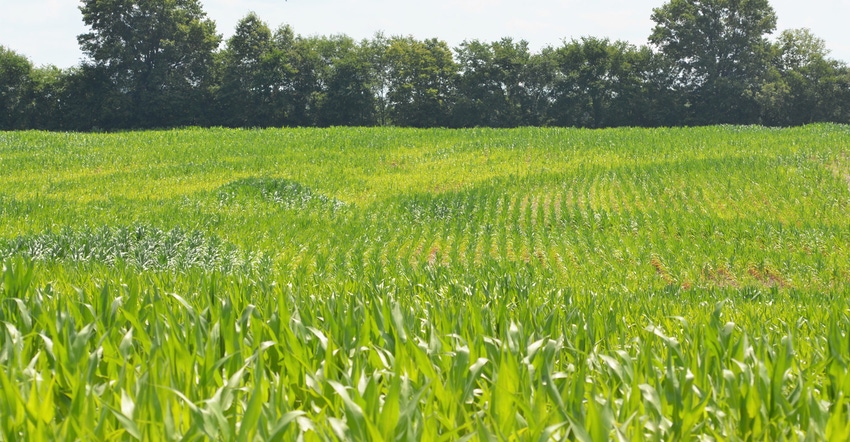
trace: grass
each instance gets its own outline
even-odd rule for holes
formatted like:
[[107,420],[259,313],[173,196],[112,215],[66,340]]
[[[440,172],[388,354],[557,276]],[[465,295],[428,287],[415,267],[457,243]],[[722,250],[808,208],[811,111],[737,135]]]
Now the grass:
[[0,385],[0,440],[81,439],[212,440],[841,440],[850,438],[850,303],[847,296],[850,285],[850,127],[817,125],[783,130],[745,127],[585,130],[564,129],[468,130],[357,129],[189,130],[110,134],[0,133]]

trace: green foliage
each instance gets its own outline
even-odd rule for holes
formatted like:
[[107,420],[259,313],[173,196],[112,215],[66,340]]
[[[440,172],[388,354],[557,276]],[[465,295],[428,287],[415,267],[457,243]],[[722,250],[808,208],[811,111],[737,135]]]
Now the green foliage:
[[225,272],[250,271],[264,263],[262,255],[241,252],[234,246],[214,237],[208,237],[197,231],[187,232],[177,228],[166,232],[145,225],[136,225],[125,228],[114,228],[102,227],[98,229],[84,228],[76,231],[66,227],[57,233],[50,232],[26,237],[18,237],[13,240],[0,243],[0,255],[24,257],[29,260],[83,264],[106,264],[112,266],[127,266],[141,270],[173,270],[178,271],[195,268]]
[[478,129],[464,131],[396,129],[189,130],[87,135],[0,131],[0,328],[0,440],[298,440],[697,440],[843,440],[849,432],[850,352],[845,331],[850,327],[850,218],[850,128],[833,124],[781,130],[745,127],[646,130]]
[[0,46],[0,130],[11,130],[24,126],[20,120],[25,113],[26,101],[31,88],[32,63],[25,57],[3,46]]
[[449,118],[452,107],[454,83],[457,70],[451,51],[445,42],[434,39],[419,41],[410,37],[404,38],[398,37],[391,40],[386,54],[390,75],[390,81],[388,89],[388,99],[391,107],[390,118],[393,124],[400,126],[429,127],[449,126]]
[[458,100],[454,112],[456,119],[455,124],[464,127],[484,126],[491,127],[513,127],[531,124],[532,97],[534,82],[529,71],[531,55],[527,41],[514,42],[512,39],[506,38],[490,44],[475,40],[462,43],[456,50],[457,57],[461,72],[458,83]]
[[221,39],[198,0],[86,0],[80,8],[89,31],[77,37],[83,51],[90,59],[65,72],[54,67],[34,68],[26,58],[0,47],[0,128],[91,131],[198,126],[251,128],[356,126],[449,127],[497,127],[562,126],[596,128],[634,126],[659,127],[716,124],[800,125],[819,122],[850,123],[850,67],[827,57],[824,43],[806,30],[787,30],[771,43],[766,36],[775,30],[777,17],[767,0],[672,0],[653,10],[655,25],[649,39],[653,47],[639,47],[606,38],[584,37],[532,53],[526,41],[507,38],[492,42],[469,40],[452,49],[443,40],[381,35],[358,42],[345,35],[300,36],[287,24],[273,30],[253,12],[240,20],[224,48],[219,48]]
[[200,110],[207,102],[203,86],[209,87],[209,72],[212,68],[213,54],[220,42],[220,37],[216,34],[214,21],[207,19],[198,0],[152,0],[148,1],[120,0],[101,1],[85,0],[80,7],[84,22],[91,30],[77,37],[83,52],[111,79],[113,102],[108,110],[126,114],[128,119],[121,126],[151,127],[196,124]]
[[797,125],[820,121],[840,122],[845,120],[850,113],[850,108],[846,104],[850,98],[846,87],[850,82],[850,69],[845,65],[829,58],[824,41],[816,37],[807,29],[784,30],[776,40],[770,78],[763,85],[757,96],[761,104],[766,122],[775,125]]
[[318,104],[317,125],[322,126],[373,126],[377,124],[376,116],[377,104],[372,88],[373,73],[371,48],[365,44],[358,44],[348,37],[338,36],[322,41],[323,65],[328,66],[323,79],[324,89]]
[[556,50],[554,56],[558,65],[559,77],[554,86],[553,120],[559,125],[568,126],[596,127],[619,126],[639,119],[638,115],[652,110],[644,85],[643,75],[652,56],[647,48],[639,49],[622,41],[612,42],[606,39],[583,38],[579,40],[572,40]]
[[77,103],[81,101],[80,97],[72,97],[77,90],[70,88],[74,71],[62,71],[54,66],[34,67],[26,57],[0,46],[0,130],[17,130],[31,128],[57,129],[63,127],[71,103]]
[[688,91],[697,123],[705,124],[728,123],[744,124],[757,122],[758,113],[753,96],[764,76],[769,55],[769,43],[765,36],[776,29],[777,16],[767,0],[672,0],[653,10],[652,19],[656,24],[649,39],[652,44],[677,63],[683,88]]
[[272,33],[268,26],[252,13],[240,20],[233,35],[227,42],[227,46],[223,54],[222,78],[221,87],[217,94],[220,102],[223,123],[228,126],[271,125],[274,121],[275,109],[274,92],[277,88],[272,76],[268,71],[274,69],[274,59],[271,55],[273,50]]

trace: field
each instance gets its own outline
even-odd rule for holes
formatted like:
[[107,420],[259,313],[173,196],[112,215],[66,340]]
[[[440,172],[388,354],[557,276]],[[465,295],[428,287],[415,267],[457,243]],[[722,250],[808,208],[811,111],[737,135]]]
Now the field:
[[347,128],[258,130],[195,129],[108,134],[0,133],[0,440],[533,440],[848,440],[850,428],[850,126],[816,125],[782,130],[760,128],[435,130]]

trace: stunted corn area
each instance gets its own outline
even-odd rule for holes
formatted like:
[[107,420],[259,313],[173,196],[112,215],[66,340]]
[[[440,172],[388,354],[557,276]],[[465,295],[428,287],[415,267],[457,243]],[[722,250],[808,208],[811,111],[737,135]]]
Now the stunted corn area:
[[111,134],[0,133],[0,440],[475,440],[847,440],[850,430],[850,126],[819,125],[778,131],[764,128],[435,130],[383,129],[177,130]]

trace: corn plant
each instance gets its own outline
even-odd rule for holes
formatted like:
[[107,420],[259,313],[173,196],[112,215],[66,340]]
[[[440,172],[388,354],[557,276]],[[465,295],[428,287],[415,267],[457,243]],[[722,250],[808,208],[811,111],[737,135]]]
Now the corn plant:
[[106,134],[0,133],[0,440],[607,440],[844,440],[850,438],[850,297],[850,151],[850,128],[832,124],[778,130],[753,127],[583,130],[572,129],[442,130],[329,128],[260,130],[194,129]]

